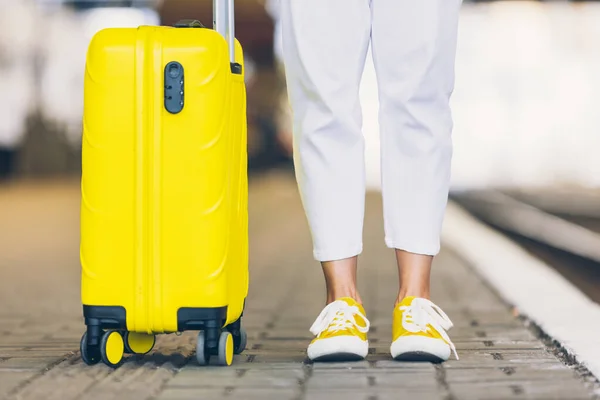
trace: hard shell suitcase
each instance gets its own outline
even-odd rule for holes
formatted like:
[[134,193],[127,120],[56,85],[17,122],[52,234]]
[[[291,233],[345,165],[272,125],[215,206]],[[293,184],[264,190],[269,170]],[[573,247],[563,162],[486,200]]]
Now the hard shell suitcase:
[[102,361],[113,368],[121,364],[124,352],[142,354],[149,352],[154,345],[156,334],[198,330],[197,360],[206,365],[213,354],[221,365],[231,365],[233,354],[244,350],[246,337],[240,323],[248,288],[247,161],[246,144],[246,95],[244,82],[242,49],[234,34],[233,0],[213,0],[215,30],[202,27],[198,21],[183,21],[174,27],[150,26],[105,29],[97,33],[89,45],[85,72],[81,196],[81,237],[80,256],[82,271],[81,291],[86,330],[81,341],[81,358],[89,365]]

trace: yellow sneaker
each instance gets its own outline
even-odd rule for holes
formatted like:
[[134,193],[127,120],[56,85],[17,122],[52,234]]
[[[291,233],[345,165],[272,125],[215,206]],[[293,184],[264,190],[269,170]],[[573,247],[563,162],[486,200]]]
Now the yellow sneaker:
[[437,306],[429,300],[423,298],[407,297],[393,310],[393,339],[390,350],[393,358],[397,360],[410,361],[419,361],[440,362],[448,360],[452,349],[458,361],[458,356],[454,345],[446,333],[453,325],[447,315]]
[[340,298],[325,307],[309,330],[316,336],[309,345],[307,351],[308,357],[313,361],[344,361],[364,359],[368,353],[368,344],[367,335],[370,325],[363,307],[351,298]]

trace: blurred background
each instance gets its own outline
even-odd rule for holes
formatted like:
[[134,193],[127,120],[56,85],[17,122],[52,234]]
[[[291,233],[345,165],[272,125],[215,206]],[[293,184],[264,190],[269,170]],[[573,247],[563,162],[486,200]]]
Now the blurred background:
[[[453,187],[458,189],[497,186],[529,186],[570,185],[596,187],[600,185],[600,161],[590,149],[600,148],[600,114],[596,97],[600,90],[600,3],[560,1],[465,1],[461,20],[454,95],[455,143]],[[0,4],[0,176],[17,178],[78,175],[80,158],[83,74],[87,44],[95,32],[108,26],[169,25],[182,18],[196,18],[208,25],[212,22],[212,0],[3,0]],[[277,20],[278,0],[237,0],[237,35],[246,51],[250,170],[291,166],[291,130]],[[377,90],[372,63],[368,60],[361,89],[367,145],[368,182],[375,189],[379,184],[379,150],[377,118]]]
[[[78,174],[80,166],[81,120],[83,105],[83,77],[87,47],[92,36],[102,28],[160,24],[171,25],[181,19],[191,18],[201,20],[207,26],[212,26],[212,0],[21,0],[15,1],[1,0],[0,8],[0,178],[48,177]],[[254,170],[289,162],[290,150],[286,122],[280,123],[281,117],[278,113],[283,104],[282,82],[274,67],[274,25],[264,2],[256,0],[237,0],[237,34],[245,48],[248,96],[249,147],[250,165]]]

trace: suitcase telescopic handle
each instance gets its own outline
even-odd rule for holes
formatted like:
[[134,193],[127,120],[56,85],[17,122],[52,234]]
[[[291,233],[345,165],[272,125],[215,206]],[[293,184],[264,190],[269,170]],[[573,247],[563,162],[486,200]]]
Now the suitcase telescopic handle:
[[[228,43],[231,72],[235,74],[242,74],[242,68],[241,64],[236,62],[235,51],[235,23],[234,0],[213,0],[213,28],[226,39]],[[190,19],[177,22],[174,26],[180,28],[205,28],[198,20],[188,20]]]
[[222,35],[228,42],[230,61],[232,66],[236,64],[235,55],[235,11],[234,0],[213,0],[213,23],[214,29]]

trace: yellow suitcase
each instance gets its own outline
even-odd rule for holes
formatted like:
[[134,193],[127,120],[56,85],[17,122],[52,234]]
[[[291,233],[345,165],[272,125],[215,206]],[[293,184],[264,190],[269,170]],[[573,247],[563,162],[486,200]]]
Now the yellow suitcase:
[[89,366],[101,361],[115,368],[123,362],[124,353],[145,354],[153,348],[156,334],[198,330],[196,358],[200,364],[207,364],[211,356],[216,356],[219,365],[230,365],[234,354],[244,351],[247,336],[241,326],[241,318],[248,290],[247,161],[246,142],[246,95],[244,81],[242,48],[233,35],[233,0],[215,0],[215,17],[217,30],[204,28],[196,21],[183,21],[173,27],[112,28],[98,32],[89,45],[85,73],[81,197],[81,237],[80,256],[82,271],[81,293],[86,329],[80,347],[82,358]]

